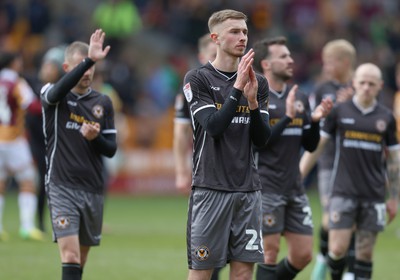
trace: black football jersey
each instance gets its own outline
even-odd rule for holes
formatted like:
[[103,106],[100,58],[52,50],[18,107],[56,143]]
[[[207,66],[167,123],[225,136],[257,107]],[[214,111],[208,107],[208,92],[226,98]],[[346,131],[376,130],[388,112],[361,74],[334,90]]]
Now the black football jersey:
[[[325,98],[329,97],[336,104],[337,91],[341,89],[349,86],[349,84],[342,84],[335,81],[328,81],[319,85],[315,91],[314,95],[315,97],[315,102],[316,106]],[[318,167],[321,169],[327,169],[331,170],[333,166],[334,161],[335,149],[335,142],[329,141],[319,157],[318,162]],[[323,119],[320,124],[323,125]]]
[[376,201],[384,201],[385,195],[385,177],[384,152],[386,147],[390,148],[397,145],[396,132],[396,125],[394,117],[391,112],[382,105],[378,103],[372,108],[365,110],[360,109],[352,99],[344,103],[337,104],[325,121],[321,134],[330,136],[335,140],[336,146],[336,150],[333,173],[333,195]]
[[[209,62],[207,64],[197,69],[191,70],[186,74],[184,84],[184,91],[193,119],[194,144],[193,167],[193,186],[202,187],[225,191],[252,191],[261,189],[261,185],[255,164],[250,136],[250,112],[247,101],[243,96],[239,99],[235,115],[230,124],[221,137],[217,139],[210,136],[196,119],[196,114],[202,110],[210,107],[220,109],[228,97],[235,82],[236,74],[230,77],[214,68]],[[268,114],[267,108],[268,92],[268,81],[261,75],[257,74],[258,86],[258,98],[261,114]]]
[[[304,131],[310,129],[311,125],[311,112],[309,104],[308,97],[300,92],[297,92],[295,104],[296,108],[296,115],[282,132],[278,140],[267,144],[266,148],[258,150],[258,170],[263,188],[263,193],[292,194],[300,194],[304,192],[300,177],[299,164],[302,147],[302,138]],[[269,106],[270,126],[272,127],[282,119],[286,114],[286,98],[291,88],[287,87],[281,94],[270,89],[269,100]]]
[[100,124],[101,134],[116,133],[114,125],[114,115],[112,103],[109,97],[93,90],[83,95],[79,95],[69,92],[62,100],[55,104],[51,104],[47,101],[46,94],[53,85],[49,84],[43,87],[41,96],[43,108],[43,127],[47,149],[46,153],[47,167],[46,183],[54,183],[67,187],[74,188],[97,193],[102,193],[104,189],[103,174],[103,164],[102,155],[96,151],[89,141],[84,138],[80,133],[80,129],[83,122],[95,123],[96,122]]

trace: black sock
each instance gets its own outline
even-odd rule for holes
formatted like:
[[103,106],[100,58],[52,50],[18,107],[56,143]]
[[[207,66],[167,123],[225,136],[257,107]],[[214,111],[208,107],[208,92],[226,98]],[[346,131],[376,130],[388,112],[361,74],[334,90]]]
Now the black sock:
[[277,280],[276,269],[277,269],[277,265],[264,264],[258,263],[260,264],[257,264],[256,276],[256,280]]
[[210,280],[218,280],[219,278],[219,271],[223,268],[214,268],[214,271],[213,272]]
[[282,259],[280,262],[277,266],[277,279],[287,280],[294,279],[296,276],[300,271],[300,270],[296,268],[292,265],[289,262],[287,258]]
[[321,254],[325,257],[327,255],[328,251],[328,239],[329,235],[327,230],[325,230],[322,226],[320,229],[320,241],[319,239],[320,250]]
[[333,260],[328,253],[327,258],[327,264],[330,269],[332,280],[341,280],[346,264],[346,258],[336,259],[338,260]]
[[76,263],[62,263],[62,280],[81,280],[81,276],[82,270],[80,264]]
[[355,233],[353,233],[351,239],[349,246],[348,252],[347,255],[347,260],[348,272],[354,273],[355,258]]
[[372,262],[366,262],[358,260],[355,260],[354,269],[354,273],[355,275],[354,280],[365,279],[371,279],[372,275]]

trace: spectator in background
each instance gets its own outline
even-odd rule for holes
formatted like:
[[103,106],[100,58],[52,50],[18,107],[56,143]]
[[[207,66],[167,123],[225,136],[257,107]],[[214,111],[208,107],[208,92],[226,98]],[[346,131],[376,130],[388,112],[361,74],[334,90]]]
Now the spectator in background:
[[129,38],[141,30],[143,24],[139,13],[134,1],[128,0],[109,0],[105,1],[102,1],[94,10],[92,21],[96,28],[102,28],[107,34],[107,43],[113,46],[110,55],[113,56],[119,52],[121,45],[126,44]]
[[3,228],[2,220],[4,207],[4,194],[6,190],[6,180],[9,175],[13,175],[18,184],[19,190],[18,201],[20,216],[20,229],[19,233],[22,238],[34,240],[43,240],[43,233],[35,227],[35,217],[37,202],[35,183],[35,170],[28,142],[25,137],[24,120],[26,110],[32,110],[40,113],[40,102],[35,101],[35,96],[32,89],[24,79],[20,76],[23,66],[22,58],[19,54],[10,52],[2,52],[0,55],[0,86],[2,90],[0,93],[0,240],[5,240],[9,237]]

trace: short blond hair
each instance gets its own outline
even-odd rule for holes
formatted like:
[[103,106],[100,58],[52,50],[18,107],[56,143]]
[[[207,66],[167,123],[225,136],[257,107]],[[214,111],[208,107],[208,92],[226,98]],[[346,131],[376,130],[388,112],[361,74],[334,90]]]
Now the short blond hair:
[[210,31],[211,33],[215,26],[229,19],[231,19],[242,20],[247,21],[247,17],[244,13],[234,10],[229,9],[225,9],[225,10],[218,11],[213,13],[210,17],[208,21],[209,32]]
[[328,41],[330,42],[326,43],[322,50],[322,56],[329,55],[327,54],[332,54],[339,57],[345,57],[349,59],[353,66],[355,65],[356,61],[356,50],[354,46],[348,41],[344,39],[335,39],[337,40]]
[[68,46],[65,51],[65,61],[70,61],[72,57],[75,53],[78,53],[84,56],[86,56],[88,55],[89,45],[86,43],[79,41],[75,41]]

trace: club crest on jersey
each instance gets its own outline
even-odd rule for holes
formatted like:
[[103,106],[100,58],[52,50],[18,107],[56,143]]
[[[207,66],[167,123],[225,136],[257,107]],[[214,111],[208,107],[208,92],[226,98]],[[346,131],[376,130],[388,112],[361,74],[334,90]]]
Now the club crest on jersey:
[[264,215],[263,220],[264,220],[264,224],[270,227],[271,227],[276,224],[276,217],[272,214],[266,214],[268,215]]
[[330,216],[330,220],[334,223],[336,223],[340,221],[340,216],[339,212],[335,211],[333,212],[332,212]]
[[92,113],[95,117],[99,119],[103,116],[104,112],[104,110],[103,106],[99,105],[95,105],[92,109]]
[[387,125],[385,121],[383,120],[377,120],[376,123],[376,127],[379,132],[382,132],[386,130]]
[[197,247],[195,251],[195,256],[199,261],[203,261],[207,260],[210,254],[209,250],[206,246],[202,245],[198,247]]
[[188,84],[185,84],[183,88],[184,94],[185,96],[187,101],[190,102],[192,100],[193,96],[193,94],[191,88],[190,83],[186,83]]
[[298,100],[296,100],[295,103],[295,107],[297,112],[299,113],[303,113],[304,111],[304,105],[302,101]]
[[56,227],[60,229],[65,229],[69,227],[70,225],[70,221],[69,217],[64,216],[60,216],[56,218],[55,223]]

